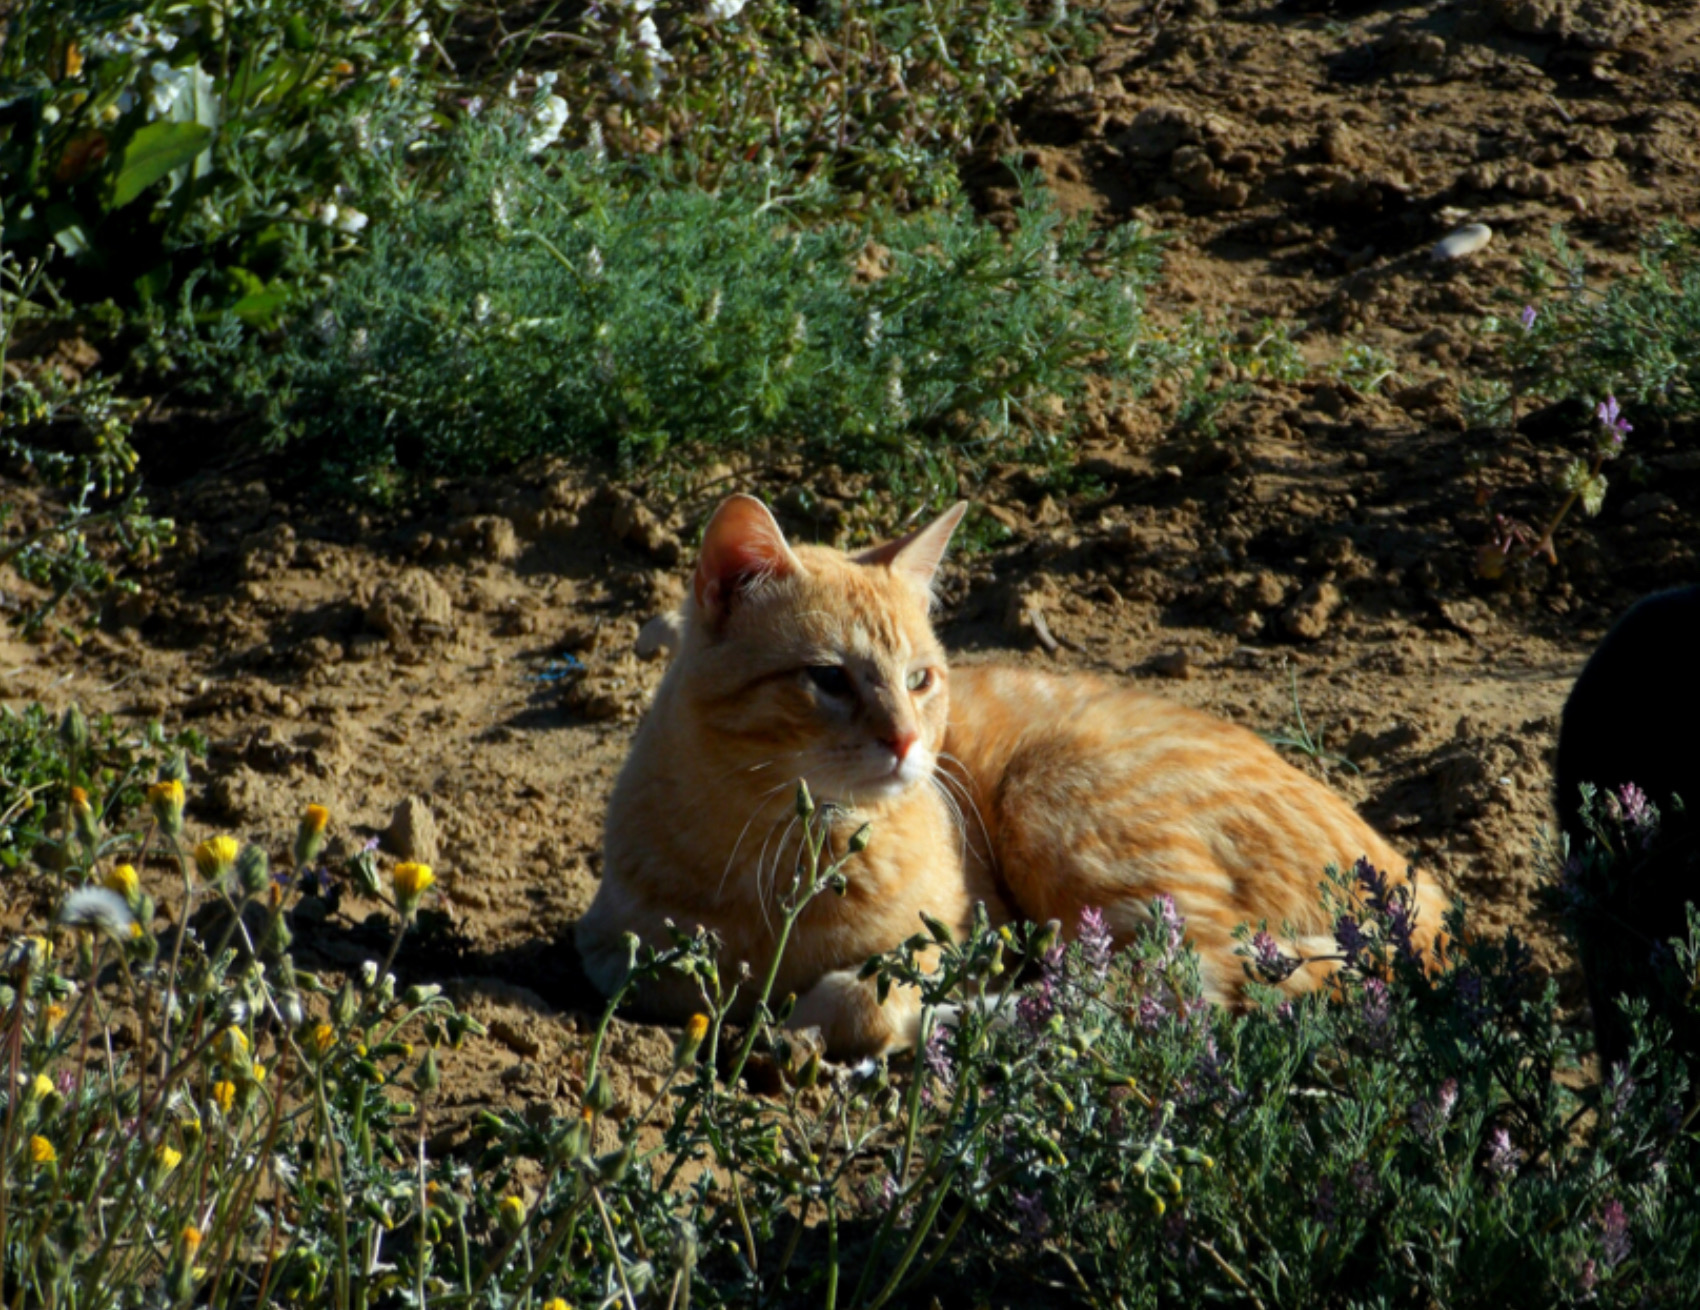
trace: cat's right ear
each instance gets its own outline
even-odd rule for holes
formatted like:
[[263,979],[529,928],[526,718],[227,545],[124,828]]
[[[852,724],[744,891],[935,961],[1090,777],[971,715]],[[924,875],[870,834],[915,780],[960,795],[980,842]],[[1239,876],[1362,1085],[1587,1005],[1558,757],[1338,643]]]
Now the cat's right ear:
[[757,581],[789,576],[800,568],[772,514],[759,499],[738,493],[721,503],[706,529],[692,587],[698,609],[713,625],[728,612],[738,592]]

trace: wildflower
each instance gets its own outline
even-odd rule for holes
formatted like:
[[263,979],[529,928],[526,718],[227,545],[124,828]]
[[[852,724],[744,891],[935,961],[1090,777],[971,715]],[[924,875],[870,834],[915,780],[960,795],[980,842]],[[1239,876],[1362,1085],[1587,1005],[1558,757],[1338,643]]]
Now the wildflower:
[[1391,1016],[1391,1004],[1387,986],[1381,979],[1372,977],[1366,980],[1364,984],[1361,1014],[1366,1027],[1377,1032],[1385,1028]]
[[1152,911],[1153,921],[1163,953],[1163,961],[1165,965],[1173,962],[1179,955],[1184,937],[1184,920],[1178,913],[1173,897],[1165,893],[1154,898]]
[[1635,835],[1639,837],[1644,850],[1649,848],[1657,834],[1660,821],[1659,809],[1649,799],[1643,790],[1631,782],[1623,785],[1613,798],[1617,803],[1617,809],[1621,815],[1621,822]]
[[1013,1207],[1015,1212],[1019,1238],[1025,1244],[1036,1245],[1046,1238],[1049,1227],[1049,1217],[1044,1207],[1042,1196],[1018,1193],[1014,1197]]
[[318,1023],[308,1037],[308,1043],[313,1054],[322,1057],[330,1051],[336,1042],[336,1030],[330,1023]]
[[1631,1249],[1628,1216],[1621,1202],[1611,1197],[1594,1216],[1594,1222],[1600,1232],[1601,1251],[1605,1265],[1608,1269],[1615,1268],[1629,1256]]
[[1360,955],[1369,946],[1369,939],[1362,931],[1355,917],[1342,915],[1336,921],[1333,934],[1348,967],[1355,967],[1358,963]]
[[877,309],[871,309],[867,316],[864,333],[864,344],[871,349],[877,346],[881,339],[883,331],[883,317],[881,311]]
[[546,1300],[543,1304],[542,1310],[573,1310],[572,1306],[562,1298],[557,1297]]
[[591,280],[598,280],[604,275],[605,269],[604,259],[598,247],[593,244],[587,253],[585,261],[586,267],[586,276]]
[[185,790],[182,782],[174,778],[157,781],[148,788],[147,798],[156,822],[166,835],[174,837],[181,832],[183,807],[185,802]]
[[729,21],[738,16],[747,4],[747,0],[709,0],[707,15],[711,21],[718,22]]
[[30,1156],[32,1163],[41,1166],[54,1165],[58,1159],[56,1150],[50,1141],[39,1135],[32,1135],[29,1141]]
[[198,1248],[203,1240],[203,1235],[200,1229],[190,1224],[182,1230],[180,1235],[185,1247],[192,1251]]
[[71,42],[66,48],[64,56],[64,75],[68,78],[75,78],[80,76],[84,62],[84,56],[76,42]]
[[413,862],[406,862],[396,866],[392,873],[392,884],[398,909],[404,916],[410,916],[419,899],[435,882],[435,874],[428,864]]
[[134,867],[128,864],[119,864],[108,873],[103,884],[106,888],[125,898],[127,903],[134,904],[139,897],[140,891],[138,874]]
[[1142,1028],[1148,1031],[1157,1029],[1169,1015],[1169,1009],[1160,998],[1152,994],[1148,993],[1141,997],[1136,1015],[1137,1021]]
[[1410,1114],[1410,1121],[1418,1135],[1431,1142],[1437,1140],[1449,1121],[1458,1099],[1458,1085],[1456,1079],[1448,1078],[1442,1083],[1433,1100],[1423,1099],[1413,1105]]
[[120,939],[128,937],[136,924],[125,898],[107,887],[91,887],[78,888],[67,896],[58,914],[58,922],[63,926],[98,930]]
[[1537,319],[1537,309],[1532,305],[1526,305],[1520,315],[1520,322],[1524,333],[1532,330]]
[[44,1098],[54,1093],[56,1089],[54,1082],[43,1074],[37,1074],[33,1080],[31,1090],[34,1097],[38,1099]]
[[1502,1179],[1507,1177],[1515,1171],[1521,1159],[1521,1153],[1511,1142],[1508,1131],[1503,1126],[1492,1129],[1488,1137],[1486,1162],[1489,1169],[1495,1176]]
[[533,110],[530,128],[526,138],[525,147],[528,154],[536,154],[558,141],[569,118],[569,108],[565,99],[552,93],[540,95]]
[[152,82],[149,98],[149,119],[162,118],[171,115],[178,102],[188,95],[199,68],[176,69],[161,61],[156,61],[150,67],[149,72]]
[[694,1061],[697,1053],[709,1029],[710,1023],[708,1016],[701,1013],[694,1013],[690,1017],[680,1035],[675,1047],[674,1058],[674,1070],[681,1070]]
[[1041,979],[1040,983],[1024,992],[1016,1004],[1017,1020],[1025,1034],[1035,1038],[1044,1030],[1055,1010],[1053,986],[1049,979]]
[[516,1195],[509,1195],[501,1201],[498,1208],[498,1220],[502,1228],[510,1234],[517,1234],[524,1225],[527,1217],[527,1208],[523,1199]]
[[97,845],[99,840],[98,823],[87,794],[83,788],[73,786],[70,790],[71,813],[75,832],[80,842],[85,846],[91,849]]
[[178,1166],[182,1159],[182,1153],[169,1145],[162,1143],[156,1149],[154,1155],[155,1164],[161,1176],[168,1174]]
[[1619,403],[1613,394],[1609,396],[1597,406],[1596,417],[1610,435],[1614,447],[1620,447],[1624,439],[1633,429],[1632,425],[1622,418]]
[[[53,944],[45,938],[38,935],[29,935],[13,940],[0,957],[0,972],[10,975],[35,970],[47,964],[53,957]],[[50,1015],[54,1007],[49,1006]]]
[[233,1107],[237,1089],[235,1083],[229,1080],[219,1080],[213,1084],[211,1095],[214,1101],[222,1112],[228,1115]]
[[195,862],[203,877],[210,882],[222,878],[233,866],[240,849],[238,841],[230,835],[221,835],[201,842],[194,849]]
[[369,224],[369,218],[365,213],[354,207],[345,205],[339,210],[334,225],[345,234],[356,235]]
[[1251,938],[1253,966],[1260,978],[1266,982],[1277,983],[1285,980],[1297,969],[1300,962],[1285,955],[1272,935],[1265,930],[1261,930]]

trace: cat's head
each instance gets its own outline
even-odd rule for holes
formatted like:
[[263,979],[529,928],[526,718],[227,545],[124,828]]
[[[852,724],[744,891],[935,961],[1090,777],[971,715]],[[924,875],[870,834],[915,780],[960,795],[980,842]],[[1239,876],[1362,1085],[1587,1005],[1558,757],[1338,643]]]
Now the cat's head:
[[825,547],[790,544],[762,502],[740,494],[721,503],[706,531],[686,611],[686,633],[673,676],[724,765],[753,783],[805,778],[817,797],[854,805],[890,800],[930,777],[944,736],[949,706],[945,656],[929,621],[934,575],[967,505],[959,504],[923,528],[895,541],[852,555]]

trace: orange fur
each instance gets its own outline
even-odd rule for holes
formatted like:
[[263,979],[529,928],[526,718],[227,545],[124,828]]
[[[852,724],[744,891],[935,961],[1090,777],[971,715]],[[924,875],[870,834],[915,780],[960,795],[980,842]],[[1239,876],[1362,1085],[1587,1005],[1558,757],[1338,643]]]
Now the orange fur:
[[[1060,676],[992,665],[949,669],[928,617],[931,581],[962,507],[904,539],[859,555],[787,543],[761,502],[740,495],[722,504],[706,532],[677,654],[640,729],[609,806],[602,885],[577,934],[588,975],[606,992],[618,985],[625,963],[624,933],[663,946],[666,920],[719,933],[727,959],[764,974],[801,842],[793,804],[798,777],[842,810],[835,841],[871,821],[873,844],[850,861],[848,895],[815,899],[798,923],[782,964],[776,994],[799,996],[792,1023],[820,1025],[834,1054],[854,1054],[914,1040],[916,998],[897,994],[882,1008],[855,970],[916,931],[922,910],[964,930],[979,900],[999,923],[1010,913],[1075,926],[1084,907],[1100,907],[1119,942],[1129,939],[1159,892],[1172,895],[1200,952],[1207,995],[1235,1001],[1247,977],[1231,934],[1241,921],[1293,926],[1306,953],[1325,953],[1329,926],[1317,893],[1326,864],[1348,867],[1361,856],[1402,877],[1405,861],[1343,801],[1239,726],[1087,675]],[[684,982],[663,984],[645,997],[651,1007],[681,1019],[702,1003]],[[1445,905],[1437,887],[1419,882],[1420,935],[1431,938]],[[1317,971],[1300,970],[1288,987],[1315,986]]]

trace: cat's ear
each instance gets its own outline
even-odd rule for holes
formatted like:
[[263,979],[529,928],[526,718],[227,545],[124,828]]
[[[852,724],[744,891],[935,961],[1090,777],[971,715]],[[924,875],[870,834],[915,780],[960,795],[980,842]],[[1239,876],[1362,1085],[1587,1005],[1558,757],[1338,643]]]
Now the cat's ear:
[[892,570],[908,577],[930,595],[935,576],[954,532],[967,510],[969,504],[963,500],[925,526],[905,536],[862,552],[854,557],[857,563],[869,565],[888,565]]
[[706,530],[694,578],[694,594],[697,605],[712,623],[725,613],[739,590],[755,581],[789,576],[800,568],[772,514],[759,499],[741,494],[728,498],[718,507]]

